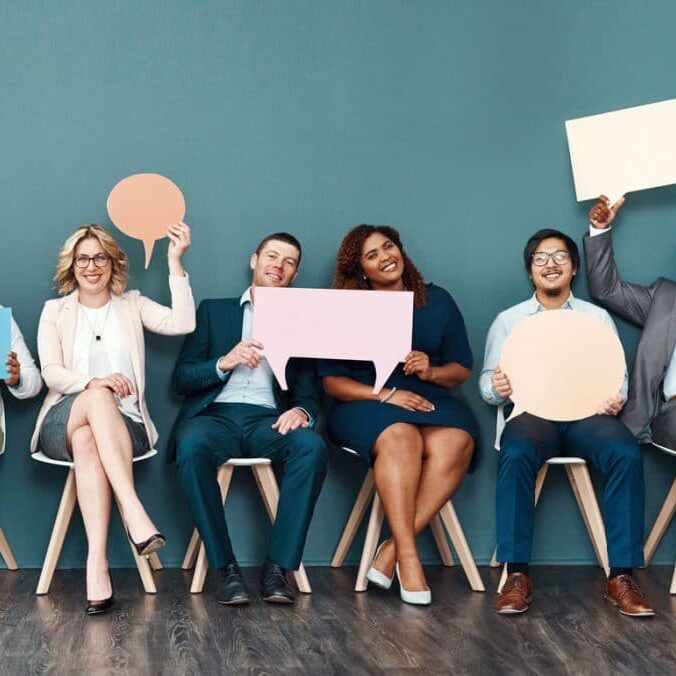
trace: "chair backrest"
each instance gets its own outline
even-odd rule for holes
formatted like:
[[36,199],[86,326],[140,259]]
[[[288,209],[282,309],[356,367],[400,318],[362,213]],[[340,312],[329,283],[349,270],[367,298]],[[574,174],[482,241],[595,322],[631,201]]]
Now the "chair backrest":
[[[40,451],[30,454],[33,460],[47,464],[62,466],[72,468],[75,464],[71,461],[67,461],[52,459],[45,455]],[[140,462],[149,459],[159,452],[155,449],[151,449],[142,455],[133,458],[133,462]]]

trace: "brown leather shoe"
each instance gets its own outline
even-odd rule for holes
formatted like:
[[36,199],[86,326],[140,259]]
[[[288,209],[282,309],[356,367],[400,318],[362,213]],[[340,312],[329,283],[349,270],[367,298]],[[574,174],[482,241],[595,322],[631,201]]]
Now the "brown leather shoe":
[[513,614],[522,613],[526,611],[532,601],[532,584],[530,578],[524,574],[519,572],[510,574],[507,578],[496,603],[496,609],[499,614]]
[[631,575],[623,574],[610,579],[606,582],[604,598],[611,602],[623,614],[634,617],[653,617],[655,613],[644,594],[639,588]]

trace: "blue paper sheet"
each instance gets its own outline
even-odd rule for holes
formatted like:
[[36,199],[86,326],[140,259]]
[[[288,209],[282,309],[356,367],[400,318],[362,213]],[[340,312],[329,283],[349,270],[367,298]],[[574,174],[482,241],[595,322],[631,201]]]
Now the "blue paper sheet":
[[5,364],[8,354],[11,350],[11,308],[0,308],[0,379],[4,379],[7,375],[7,368]]

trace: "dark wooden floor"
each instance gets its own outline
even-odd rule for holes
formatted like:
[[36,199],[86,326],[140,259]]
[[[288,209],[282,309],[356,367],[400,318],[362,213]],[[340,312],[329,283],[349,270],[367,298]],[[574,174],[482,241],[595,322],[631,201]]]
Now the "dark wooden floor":
[[[213,600],[213,580],[208,576],[204,594],[192,595],[188,592],[189,576],[176,568],[157,573],[158,595],[144,595],[135,569],[114,570],[116,607],[110,615],[87,618],[83,612],[83,570],[57,571],[49,596],[35,597],[38,571],[0,572],[0,674],[76,673],[103,674],[332,673],[365,674],[411,672],[467,674],[676,674],[676,598],[667,594],[672,568],[654,567],[638,573],[639,580],[658,612],[653,620],[634,620],[622,616],[602,601],[602,572],[593,567],[539,567],[532,570],[536,602],[524,616],[497,616],[492,609],[497,572],[482,567],[482,575],[492,590],[484,594],[471,592],[459,567],[450,570],[437,567],[426,570],[433,593],[433,605],[427,609],[403,605],[394,592],[371,591],[357,595],[352,591],[355,569],[308,568],[314,594],[301,597],[295,607],[269,606],[256,598],[249,607],[223,608]],[[251,591],[257,590],[257,569],[244,570]]]

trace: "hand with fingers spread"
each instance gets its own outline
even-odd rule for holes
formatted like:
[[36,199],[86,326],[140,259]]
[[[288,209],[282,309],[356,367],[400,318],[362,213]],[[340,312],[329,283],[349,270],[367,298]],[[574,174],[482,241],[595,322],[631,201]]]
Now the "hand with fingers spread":
[[495,392],[502,398],[507,398],[511,397],[513,391],[509,379],[505,373],[504,374],[498,366],[493,371],[491,378],[491,384]]
[[271,427],[276,430],[282,435],[285,435],[289,432],[299,428],[308,427],[309,425],[309,419],[307,413],[303,410],[297,407],[288,410],[280,415],[276,421]]
[[435,410],[434,405],[425,398],[410,391],[397,389],[396,391],[385,399],[383,403],[396,405],[411,411],[430,412]]
[[605,229],[609,227],[615,218],[625,201],[625,196],[621,197],[616,203],[611,205],[608,197],[601,195],[596,203],[591,209],[589,213],[589,220],[593,227],[599,229]]
[[17,356],[16,352],[12,351],[8,353],[8,358],[5,363],[7,367],[7,375],[4,380],[7,386],[13,387],[19,384],[21,373],[21,366]]
[[239,365],[243,365],[253,369],[260,364],[261,356],[257,350],[263,350],[263,345],[258,341],[250,339],[239,342],[230,352],[218,359],[218,367],[221,372],[231,371]]
[[606,415],[617,416],[621,411],[626,400],[626,398],[621,394],[619,394],[614,397],[608,399],[600,404],[597,410],[597,414],[602,415]]
[[86,389],[99,388],[108,388],[122,399],[126,398],[134,393],[134,387],[130,379],[122,373],[113,373],[103,378],[94,378],[87,384]]
[[429,356],[425,353],[421,351],[413,350],[406,356],[404,364],[404,371],[406,375],[416,375],[421,381],[426,381],[431,379],[433,371],[433,367],[430,366]]
[[191,232],[189,226],[182,222],[170,225],[167,229],[167,235],[170,241],[168,248],[168,260],[170,273],[183,276],[184,272],[181,262],[183,256],[191,244]]

